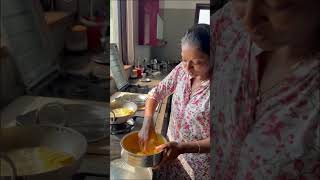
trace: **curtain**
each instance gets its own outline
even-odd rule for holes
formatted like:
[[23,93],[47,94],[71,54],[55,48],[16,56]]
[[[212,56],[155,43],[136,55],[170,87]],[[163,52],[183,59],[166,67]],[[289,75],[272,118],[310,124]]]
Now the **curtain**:
[[127,9],[126,5],[127,1],[123,0],[121,0],[120,2],[119,0],[120,6],[119,10],[120,18],[120,23],[119,40],[119,51],[121,58],[123,62],[123,64],[129,64],[128,60],[127,49]]
[[157,17],[159,13],[160,9],[159,8],[159,0],[139,0],[139,45],[149,45],[153,46],[158,44],[157,36]]
[[135,48],[137,44],[137,34],[138,36],[137,29],[137,21],[138,21],[137,17],[137,13],[138,1],[134,1],[127,1],[127,48],[128,60],[128,64],[133,65],[137,65],[137,61],[135,58],[135,53],[136,49]]

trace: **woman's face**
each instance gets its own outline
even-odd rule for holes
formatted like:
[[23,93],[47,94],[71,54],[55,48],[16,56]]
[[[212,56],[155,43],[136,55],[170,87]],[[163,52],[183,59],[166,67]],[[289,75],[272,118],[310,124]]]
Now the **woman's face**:
[[320,33],[320,0],[233,0],[233,7],[236,14],[240,19],[248,33],[249,33],[253,41],[261,48],[265,50],[272,50],[276,48],[287,46],[298,47],[303,47],[314,39],[316,35]]
[[201,51],[200,49],[194,47],[194,46],[187,44],[185,44],[181,46],[181,52],[183,67],[185,71],[193,77],[199,76],[203,77],[207,77],[209,73],[210,68],[209,65],[209,56]]

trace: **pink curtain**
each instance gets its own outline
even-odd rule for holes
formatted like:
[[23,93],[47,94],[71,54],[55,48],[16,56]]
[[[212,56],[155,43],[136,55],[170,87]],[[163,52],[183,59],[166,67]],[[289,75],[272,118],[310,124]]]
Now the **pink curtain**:
[[139,0],[139,36],[138,41],[139,45],[148,45],[155,46],[157,43],[157,16],[159,13],[159,0]]

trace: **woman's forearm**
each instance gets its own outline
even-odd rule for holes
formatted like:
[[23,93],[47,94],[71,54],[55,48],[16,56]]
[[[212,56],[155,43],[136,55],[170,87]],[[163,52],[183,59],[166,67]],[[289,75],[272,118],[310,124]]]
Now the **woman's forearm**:
[[[180,145],[182,152],[183,153],[210,153],[210,138],[207,138],[202,140],[191,142],[186,142],[180,143]],[[200,152],[199,151],[199,146],[200,148]]]
[[145,121],[148,121],[143,123],[146,124],[144,123],[148,123],[148,125],[153,118],[153,115],[155,111],[158,104],[159,103],[155,100],[151,98],[148,98],[146,101],[145,105],[144,116]]

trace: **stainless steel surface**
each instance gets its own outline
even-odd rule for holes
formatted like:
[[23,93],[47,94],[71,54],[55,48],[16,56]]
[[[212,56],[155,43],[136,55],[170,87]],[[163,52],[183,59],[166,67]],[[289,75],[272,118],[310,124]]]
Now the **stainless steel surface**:
[[[125,162],[132,166],[137,167],[153,167],[160,163],[161,160],[163,155],[163,151],[161,151],[158,153],[151,155],[138,155],[129,151],[127,146],[129,145],[125,142],[128,137],[133,135],[138,134],[138,131],[134,131],[134,132],[129,133],[123,137],[120,143],[120,144],[122,148],[121,153],[121,157],[123,158]],[[137,141],[136,143],[138,143]]]
[[111,43],[110,46],[110,69],[111,74],[113,77],[115,81],[116,85],[118,89],[122,89],[124,87],[129,83],[127,78],[126,77],[124,67],[122,62],[120,62],[120,57],[118,52],[118,48],[116,44]]
[[53,102],[46,104],[43,106],[37,111],[36,110],[36,115],[35,119],[37,124],[53,124],[58,125],[65,126],[67,121],[66,111],[63,104],[61,103],[56,102]]
[[[113,113],[110,113],[110,124],[121,124],[126,122],[126,121],[134,116],[136,112],[138,107],[137,106],[135,103],[131,102],[117,100],[113,100],[112,102],[111,100],[111,112]],[[126,116],[115,116],[112,110],[116,109],[117,108],[127,108],[133,111],[134,113],[131,114]]]
[[71,128],[77,131],[83,135],[89,143],[96,142],[107,137],[109,135],[107,121],[107,107],[96,106],[92,105],[78,104],[65,104],[57,102],[51,102],[44,105],[37,110],[31,111],[17,117],[17,123],[20,125],[33,125],[37,124],[46,125],[50,125],[50,124],[63,126]]
[[[6,34],[6,39],[10,47],[9,51],[13,61],[17,68],[22,81],[27,89],[31,89],[41,81],[45,79],[53,72],[57,71],[59,67],[55,63],[59,55],[54,53],[55,43],[51,37],[51,33],[48,29],[42,9],[40,1],[35,1],[32,3],[25,1],[2,1],[1,10],[4,10],[2,15],[6,16],[6,21],[3,21],[3,26],[1,26]],[[23,23],[19,23],[19,28],[15,28],[16,19],[23,19]],[[21,31],[21,29],[28,29],[28,31]]]
[[64,105],[65,109],[65,111],[69,114],[68,116],[68,120],[66,126],[76,130],[86,137],[88,143],[96,142],[105,138],[109,135],[108,128],[109,130],[107,119],[107,111],[108,111],[106,106],[104,107],[81,104],[70,104],[68,105]]
[[122,93],[121,95],[115,98],[116,100],[123,101],[127,101],[135,103],[138,107],[138,110],[143,110],[145,106],[145,103],[147,99],[147,95],[146,94],[130,93]]
[[134,167],[128,164],[121,159],[117,159],[112,161],[111,160],[110,170],[111,174],[110,175],[110,179],[113,180],[125,179],[127,180],[131,179],[132,180],[151,180],[152,178],[152,171],[150,168],[146,168]]
[[64,152],[70,154],[75,158],[75,162],[67,166],[65,166],[59,169],[39,174],[32,174],[22,177],[34,180],[53,179],[63,179],[71,177],[78,169],[81,161],[87,149],[87,143],[85,137],[79,133],[72,129],[59,126],[51,125],[43,125],[39,126],[30,126],[1,128],[0,145],[0,152],[7,152],[14,149],[41,146],[45,146],[61,152]]

